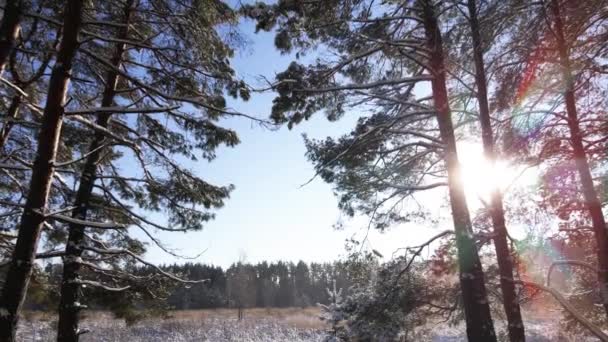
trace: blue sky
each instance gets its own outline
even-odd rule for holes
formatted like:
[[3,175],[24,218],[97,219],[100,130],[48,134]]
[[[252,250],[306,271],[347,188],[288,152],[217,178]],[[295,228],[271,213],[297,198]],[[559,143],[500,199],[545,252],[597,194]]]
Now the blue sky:
[[[242,142],[235,148],[221,148],[218,152],[218,158],[211,163],[199,162],[188,166],[206,179],[216,184],[234,184],[236,188],[225,207],[217,212],[217,218],[206,225],[204,231],[193,233],[160,233],[161,239],[167,246],[177,250],[184,255],[194,255],[206,250],[196,261],[224,266],[228,266],[244,254],[250,262],[265,260],[280,260],[331,261],[344,254],[344,241],[353,236],[361,238],[366,234],[367,222],[364,218],[346,220],[337,209],[337,202],[329,185],[318,179],[306,186],[300,187],[314,175],[312,164],[307,161],[301,134],[305,133],[314,138],[339,135],[348,132],[357,119],[356,114],[347,115],[338,122],[329,122],[321,114],[289,131],[286,126],[276,131],[266,130],[244,119],[232,119],[224,123],[238,132]],[[282,56],[275,50],[271,33],[254,33],[253,23],[247,22],[241,25],[240,30],[249,42],[245,49],[237,53],[233,65],[239,75],[255,85],[260,74],[272,79],[275,73],[282,71],[292,61],[292,56]],[[369,238],[372,247],[389,254],[395,249],[423,240],[434,232],[427,229],[418,229],[413,225],[409,227],[400,227],[386,234],[370,233]],[[256,94],[247,103],[232,101],[230,107],[260,117],[268,117],[274,94]],[[156,263],[184,262],[162,252],[151,245],[146,259]],[[345,229],[337,231],[332,226],[341,219],[345,225]]]
[[[452,228],[445,188],[416,194],[416,202],[423,204],[437,223],[408,223],[390,229],[387,233],[367,232],[368,219],[363,217],[350,219],[340,214],[331,187],[320,179],[316,179],[306,186],[302,187],[314,174],[313,166],[306,158],[302,136],[305,132],[310,138],[322,138],[341,135],[350,131],[358,117],[357,113],[347,113],[339,122],[329,122],[321,113],[288,131],[287,127],[271,131],[241,117],[226,120],[221,124],[237,131],[242,142],[234,148],[219,148],[216,159],[210,163],[186,161],[184,165],[209,182],[219,185],[235,184],[236,188],[224,207],[218,211],[215,221],[208,222],[203,231],[187,233],[158,232],[159,240],[181,255],[194,256],[206,251],[195,261],[227,267],[244,256],[250,262],[283,260],[295,262],[299,260],[320,262],[336,260],[345,254],[345,241],[353,237],[360,240],[367,236],[367,246],[389,257],[400,248],[419,244],[441,231]],[[471,214],[481,207],[479,196],[485,197],[491,184],[496,183],[502,187],[513,182],[524,188],[535,184],[537,178],[534,170],[522,172],[505,164],[492,171],[484,160],[481,145],[466,136],[459,144],[459,157],[463,165],[464,181]],[[254,86],[262,87],[260,75],[272,80],[275,74],[284,70],[295,57],[281,55],[274,47],[273,33],[254,33],[253,22],[244,22],[238,28],[248,42],[246,47],[237,52],[232,64],[239,76]],[[230,108],[261,118],[267,118],[270,113],[274,93],[255,94],[249,102],[229,101]],[[190,261],[173,257],[151,244],[146,259],[157,264]],[[510,225],[512,235],[522,237],[529,228]],[[417,91],[421,97],[429,94],[428,86],[422,85]],[[163,222],[163,215],[153,214],[154,219]],[[342,224],[342,231],[332,228],[338,222]]]

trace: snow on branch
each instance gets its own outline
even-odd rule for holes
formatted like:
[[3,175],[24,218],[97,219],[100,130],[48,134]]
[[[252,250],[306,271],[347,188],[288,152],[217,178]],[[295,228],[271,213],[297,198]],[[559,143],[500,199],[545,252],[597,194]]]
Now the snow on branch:
[[48,215],[48,217],[67,223],[75,224],[88,227],[100,229],[124,229],[127,227],[126,225],[112,222],[97,222],[89,221],[78,219],[63,215],[57,214]]
[[88,108],[70,111],[67,111],[64,113],[66,116],[83,114],[100,114],[104,113],[115,114],[137,114],[156,113],[160,113],[172,111],[181,108],[177,105],[172,106],[160,107],[133,108],[117,106],[111,107],[104,107]]
[[54,251],[50,251],[39,253],[37,253],[35,257],[37,259],[48,259],[52,258],[61,257],[65,256],[65,251],[61,250],[52,250]]
[[421,191],[429,190],[440,187],[447,186],[447,182],[440,182],[432,183],[424,185],[412,185],[410,186],[406,185],[402,185],[391,183],[384,181],[383,182],[384,184],[388,186],[397,190],[397,193]]
[[[427,247],[432,243],[437,240],[447,235],[455,234],[454,230],[445,230],[435,235],[420,245],[406,248],[406,251],[416,250],[406,265],[397,275],[395,279],[395,282],[392,287],[394,289],[397,287],[395,286],[401,277],[409,270],[415,259],[415,258],[421,254],[425,247]],[[393,292],[390,291],[386,294],[385,299]]]
[[374,82],[362,84],[348,84],[341,86],[330,87],[324,88],[311,88],[295,89],[294,92],[321,93],[326,92],[330,92],[344,90],[357,90],[375,88],[384,86],[397,85],[408,83],[415,83],[423,81],[431,81],[434,77],[431,75],[422,74],[424,75],[410,77],[391,80],[385,80]]
[[68,118],[83,124],[94,130],[103,134],[135,150],[139,150],[139,148],[135,142],[126,139],[117,135],[108,129],[97,124],[78,115],[69,115]]
[[584,326],[592,333],[602,341],[604,342],[608,342],[608,336],[602,330],[602,329],[588,320],[569,303],[558,291],[550,287],[540,284],[528,281],[517,280],[513,282],[518,285],[528,286],[536,288],[542,291],[550,293],[567,312],[575,318],[578,322]]
[[85,246],[84,249],[90,251],[100,254],[113,255],[127,255],[131,257],[141,263],[147,266],[152,267],[155,271],[169,279],[182,283],[190,284],[194,284],[203,283],[208,281],[207,279],[199,280],[191,280],[183,279],[171,273],[167,272],[163,270],[158,266],[146,261],[142,258],[133,252],[127,249],[108,249]]
[[206,109],[218,112],[226,115],[243,117],[264,125],[272,124],[266,120],[260,119],[244,113],[219,108],[203,101],[201,97],[185,97],[168,94],[160,89],[151,86],[115,66],[109,61],[86,49],[82,49],[81,51],[107,68],[117,73],[124,78],[138,87],[158,96],[167,101],[172,101],[183,102],[202,107]]
[[100,282],[90,280],[78,279],[79,280],[74,280],[74,283],[82,285],[86,285],[100,288],[107,291],[114,292],[120,292],[125,291],[131,288],[131,286],[117,287],[112,287],[105,285]]

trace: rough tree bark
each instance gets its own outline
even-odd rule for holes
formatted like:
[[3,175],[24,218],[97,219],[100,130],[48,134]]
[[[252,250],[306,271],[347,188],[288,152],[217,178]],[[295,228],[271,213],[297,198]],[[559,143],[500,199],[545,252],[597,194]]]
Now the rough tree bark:
[[[494,230],[494,235],[493,239],[496,252],[504,308],[508,324],[508,334],[511,342],[520,342],[525,341],[525,331],[514,282],[513,269],[513,264],[508,243],[502,195],[499,188],[495,185],[491,192],[489,210]],[[477,88],[477,94],[484,152],[489,162],[494,166],[497,158],[495,149],[487,92],[487,81],[483,56],[483,44],[480,31],[475,0],[468,0],[469,23],[473,42],[473,56],[475,67],[475,80]]]
[[572,74],[570,55],[564,31],[564,24],[558,0],[552,0],[550,5],[553,16],[554,31],[564,87],[564,94],[571,143],[575,165],[580,178],[585,205],[590,215],[596,243],[596,249],[598,261],[598,280],[604,308],[608,316],[608,238],[606,222],[603,215],[601,202],[595,189],[592,176],[583,142],[583,136],[580,128],[576,103],[575,86],[575,80]]
[[[78,281],[81,268],[80,259],[83,252],[83,247],[85,236],[85,226],[79,224],[71,223],[69,227],[69,234],[65,252],[63,273],[61,285],[57,342],[78,342],[80,337],[79,326],[79,312],[81,308],[79,304],[79,297],[80,285]],[[97,167],[104,152],[103,146],[106,136],[101,132],[97,131],[89,147],[89,154],[83,167],[74,204],[75,208],[72,213],[72,217],[81,220],[86,220],[88,208],[96,178]],[[119,75],[115,70],[108,70],[105,81],[105,86],[100,107],[113,107]],[[122,40],[128,40],[128,29],[134,9],[132,0],[128,0],[124,12],[124,24],[117,37]],[[116,68],[120,68],[126,45],[122,43],[117,43],[111,61]],[[108,112],[98,113],[96,124],[107,129],[112,113]]]
[[484,274],[474,239],[471,222],[464,190],[461,183],[459,159],[457,155],[456,144],[447,93],[442,40],[435,9],[432,0],[420,0],[427,43],[427,48],[431,51],[429,65],[433,74],[432,87],[434,105],[441,138],[444,144],[445,162],[447,166],[449,195],[457,244],[460,284],[464,306],[467,334],[469,341],[496,341],[496,338],[484,281]]
[[19,33],[20,28],[19,23],[21,18],[23,5],[22,0],[7,0],[4,8],[4,12],[1,25],[0,23],[0,76],[1,76],[6,66],[13,49],[15,47],[15,43]]
[[0,298],[0,342],[11,342],[15,340],[19,312],[24,301],[32,270],[41,229],[45,219],[44,214],[50,190],[57,150],[61,132],[64,104],[68,88],[73,60],[78,48],[78,37],[81,25],[83,0],[68,0],[66,4],[63,24],[64,32],[59,52],[49,82],[49,88],[40,131],[38,138],[37,154],[34,163],[27,197],[19,228],[18,236],[14,250]]

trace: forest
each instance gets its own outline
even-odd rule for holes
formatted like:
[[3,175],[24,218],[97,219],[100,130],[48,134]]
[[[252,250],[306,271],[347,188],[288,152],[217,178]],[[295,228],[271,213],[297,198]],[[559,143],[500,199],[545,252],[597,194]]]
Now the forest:
[[[179,275],[186,279],[205,279],[206,282],[185,286],[177,284],[166,289],[164,305],[164,310],[188,310],[226,308],[271,308],[308,307],[318,304],[329,304],[328,290],[334,287],[347,289],[352,285],[348,274],[349,268],[342,262],[327,263],[283,262],[264,262],[254,264],[237,263],[224,270],[222,267],[196,263],[173,264],[160,266],[164,271]],[[45,291],[49,288],[58,287],[62,273],[61,264],[49,264],[37,274],[39,280],[30,287],[25,306],[29,310],[51,311],[57,304],[59,299],[53,291]],[[108,297],[92,288],[86,295],[90,307],[96,310],[108,310],[136,320],[138,310],[154,308],[153,303],[133,302],[119,295],[108,306]],[[146,267],[137,267],[129,271],[139,275],[154,272]]]
[[[138,333],[139,339],[122,335],[117,340],[221,340],[350,341],[608,341],[608,34],[608,0],[287,0],[263,1],[180,0],[2,0],[0,32],[0,342],[25,341],[36,321],[27,318],[33,309],[51,314],[45,339],[63,342],[103,340],[95,331],[94,312],[108,311],[128,323],[105,331]],[[348,238],[341,261],[322,263],[286,261],[239,261],[226,268],[202,265],[170,242],[177,236],[191,238],[222,218],[243,184],[210,176],[211,172],[246,175],[270,162],[257,158],[256,144],[264,135],[303,131],[301,144],[311,170],[310,182],[321,182],[332,190],[340,216],[333,228],[342,229],[347,219],[363,221],[367,233],[360,239]],[[272,322],[246,321],[248,307],[318,307],[322,327],[299,332]],[[238,309],[236,320],[196,325],[196,336],[174,337],[193,327],[177,321],[145,321],[150,317],[170,317],[170,312],[221,307]],[[406,229],[410,238],[424,236],[422,243],[405,242],[392,252],[370,247],[368,232],[384,234]],[[265,73],[234,61],[247,50],[269,65],[276,64],[272,53],[289,62],[286,67]],[[263,169],[264,180],[290,176],[290,160],[282,166]],[[249,182],[259,184],[246,206],[265,205],[255,197],[273,191],[257,176]],[[221,158],[245,149],[241,164],[214,170]],[[319,214],[292,198],[279,200],[313,218]],[[289,227],[283,227],[275,247],[291,242]],[[337,134],[312,135],[312,121]],[[256,39],[271,34],[273,52]],[[151,261],[152,251],[160,251],[170,262]],[[441,327],[455,331],[452,337],[437,334]],[[257,241],[244,233],[224,237]],[[271,223],[272,217],[245,217]],[[351,121],[346,133],[336,130]],[[255,139],[244,140],[256,127]],[[269,99],[261,110],[259,99]]]

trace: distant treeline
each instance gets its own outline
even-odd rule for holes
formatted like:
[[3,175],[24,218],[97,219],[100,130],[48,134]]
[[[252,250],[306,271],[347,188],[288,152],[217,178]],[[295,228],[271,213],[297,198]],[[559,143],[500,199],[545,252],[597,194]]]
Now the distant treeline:
[[[197,263],[162,265],[162,269],[186,279],[195,280],[208,280],[204,283],[190,284],[182,284],[169,288],[166,303],[170,308],[178,310],[241,307],[277,307],[310,306],[318,303],[327,304],[329,299],[327,289],[333,287],[334,280],[337,288],[347,288],[350,284],[347,266],[341,262],[324,263],[286,262],[264,262],[254,264],[244,263],[235,263],[226,270],[221,267]],[[37,287],[33,285],[28,296],[27,308],[38,310],[52,310],[56,303],[54,291],[36,291]],[[59,284],[61,272],[61,264],[53,264],[45,267],[37,277],[43,276],[51,283]],[[143,267],[131,270],[133,274],[144,274],[152,271]],[[94,301],[98,303],[90,307],[105,310],[104,301]]]
[[333,287],[334,279],[337,287],[347,287],[349,283],[346,267],[341,262],[327,263],[306,263],[302,261],[297,263],[280,261],[278,262],[263,262],[255,264],[249,264],[237,263],[225,270],[220,267],[193,263],[165,266],[166,270],[191,280],[208,279],[207,283],[176,287],[168,298],[168,304],[177,309],[198,309],[242,306],[243,307],[280,307],[307,306],[328,302],[327,288]]

